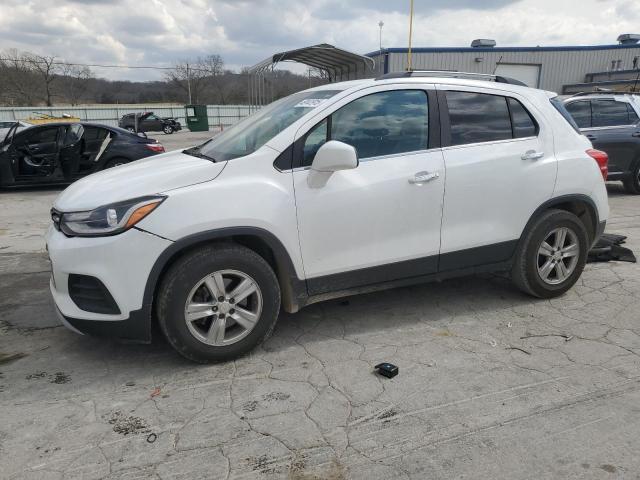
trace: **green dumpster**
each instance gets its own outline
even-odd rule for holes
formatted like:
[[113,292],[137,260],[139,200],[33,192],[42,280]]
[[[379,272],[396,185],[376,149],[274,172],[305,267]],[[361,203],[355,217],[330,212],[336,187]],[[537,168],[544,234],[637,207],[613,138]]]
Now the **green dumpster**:
[[207,105],[185,105],[185,115],[188,129],[193,132],[200,131],[208,131],[209,127],[207,111]]

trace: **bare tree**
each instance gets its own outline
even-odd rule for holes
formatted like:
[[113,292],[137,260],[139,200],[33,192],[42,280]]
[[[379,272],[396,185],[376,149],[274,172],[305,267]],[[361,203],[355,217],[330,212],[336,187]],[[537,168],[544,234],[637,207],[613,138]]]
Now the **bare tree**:
[[193,103],[198,103],[207,87],[213,86],[212,80],[223,73],[224,62],[220,56],[216,54],[212,54],[205,57],[199,57],[193,61],[185,60],[177,63],[173,69],[165,74],[166,80],[182,89],[189,97],[189,101]]
[[93,77],[93,74],[90,68],[85,66],[64,64],[61,69],[61,74],[62,92],[66,99],[73,105],[77,105],[82,97],[87,91],[90,81]]
[[215,92],[219,103],[223,105],[227,103],[226,98],[229,85],[225,80],[224,62],[221,56],[217,54],[211,54],[199,60],[200,67],[206,72],[206,83],[209,88]]
[[39,93],[40,82],[38,77],[35,73],[32,64],[28,62],[25,54],[17,51],[16,49],[11,49],[2,53],[2,58],[0,61],[0,67],[2,74],[1,78],[4,95],[10,99],[11,103],[32,105],[36,103]]
[[60,72],[60,64],[56,61],[56,57],[52,56],[43,56],[30,53],[25,53],[23,56],[25,62],[32,65],[32,70],[37,73],[41,81],[44,95],[43,96],[47,106],[53,106],[53,95],[52,85],[56,78]]

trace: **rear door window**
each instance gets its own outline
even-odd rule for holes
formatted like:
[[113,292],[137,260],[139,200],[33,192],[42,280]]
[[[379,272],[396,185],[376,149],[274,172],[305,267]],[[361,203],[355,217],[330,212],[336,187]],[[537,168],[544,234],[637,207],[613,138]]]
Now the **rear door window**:
[[589,128],[592,126],[591,115],[591,101],[576,101],[565,104],[565,109],[569,112],[579,128]]
[[614,100],[592,100],[591,104],[592,110],[592,127],[603,127],[629,125],[630,124],[629,115],[625,102],[618,102]]
[[471,92],[447,91],[446,96],[449,114],[451,134],[451,145],[457,145],[504,140],[512,138],[512,127],[506,98],[502,96]]

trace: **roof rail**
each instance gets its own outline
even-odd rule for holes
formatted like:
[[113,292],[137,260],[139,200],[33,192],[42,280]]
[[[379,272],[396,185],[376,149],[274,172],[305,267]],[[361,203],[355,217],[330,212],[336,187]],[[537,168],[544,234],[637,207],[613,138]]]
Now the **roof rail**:
[[583,96],[594,95],[640,95],[640,91],[636,92],[623,91],[605,90],[597,90],[595,91],[588,91],[580,92],[573,94],[571,94],[570,98]]
[[527,86],[526,84],[518,80],[512,78],[499,75],[468,72],[451,71],[443,70],[412,70],[412,71],[388,73],[378,77],[374,80],[380,80],[396,78],[425,77],[436,77],[459,78],[474,79],[483,80],[522,86]]

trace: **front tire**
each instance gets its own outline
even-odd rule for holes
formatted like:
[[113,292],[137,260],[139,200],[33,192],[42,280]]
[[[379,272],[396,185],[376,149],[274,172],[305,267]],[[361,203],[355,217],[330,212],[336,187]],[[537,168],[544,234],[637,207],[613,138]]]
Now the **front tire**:
[[552,298],[562,295],[574,285],[582,273],[586,262],[589,246],[589,237],[585,226],[577,216],[567,211],[551,209],[543,213],[525,233],[517,252],[512,270],[512,278],[514,282],[521,290],[530,295],[541,298]]
[[268,338],[274,328],[280,308],[280,290],[276,275],[266,261],[254,251],[242,246],[230,244],[219,244],[200,248],[184,256],[174,263],[162,280],[157,297],[157,314],[160,326],[165,336],[174,349],[189,360],[201,363],[223,361],[233,359],[247,352]]
[[166,134],[172,134],[174,132],[173,127],[172,127],[169,125],[165,125],[163,128],[163,132]]

